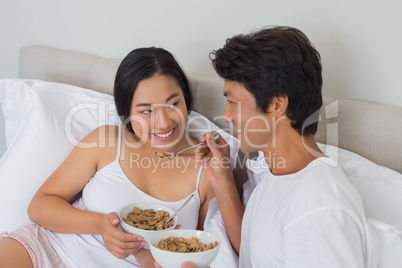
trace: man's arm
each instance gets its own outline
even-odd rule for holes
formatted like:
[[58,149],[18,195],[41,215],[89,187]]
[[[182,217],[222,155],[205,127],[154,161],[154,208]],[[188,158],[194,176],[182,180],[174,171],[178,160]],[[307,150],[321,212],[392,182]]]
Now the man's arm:
[[200,148],[202,147],[196,148],[197,160],[202,161],[203,163],[204,174],[214,190],[217,200],[227,232],[229,238],[237,254],[239,255],[241,235],[241,226],[244,210],[239,196],[234,178],[233,173],[230,167],[230,148],[224,139],[220,137],[216,140],[212,139],[216,133],[208,133],[200,140],[206,142],[209,148]]

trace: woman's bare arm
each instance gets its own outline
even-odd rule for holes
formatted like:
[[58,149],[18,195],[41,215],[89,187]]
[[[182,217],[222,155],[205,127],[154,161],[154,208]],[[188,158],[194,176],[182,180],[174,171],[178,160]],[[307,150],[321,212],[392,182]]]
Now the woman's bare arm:
[[201,205],[199,213],[199,220],[197,229],[199,230],[203,230],[204,223],[209,208],[209,204],[211,200],[215,197],[215,194],[211,186],[208,182],[205,176],[203,171],[201,175],[199,189],[200,189],[200,193],[203,195],[203,199]]
[[[44,183],[33,197],[28,209],[28,214],[31,220],[50,230],[65,233],[96,233],[99,231],[94,223],[99,222],[102,214],[79,210],[68,203],[73,197],[81,191],[96,171],[98,160],[102,153],[98,146],[95,146],[99,139],[99,129],[96,129],[86,137],[78,144],[74,148],[66,159]],[[89,144],[94,144],[93,148],[81,148]]]
[[[126,258],[136,252],[146,244],[140,236],[125,233],[120,231],[117,227],[119,223],[119,218],[117,212],[112,212],[105,214],[81,210],[72,206],[69,202],[76,194],[80,192],[95,173],[99,169],[106,163],[112,162],[116,155],[117,151],[117,147],[98,146],[99,141],[108,141],[108,134],[114,134],[117,138],[118,131],[117,127],[111,126],[106,126],[95,130],[86,137],[74,148],[70,154],[62,164],[46,181],[40,188],[32,199],[28,209],[28,213],[31,220],[52,231],[63,233],[84,234],[98,234],[102,236],[106,249],[118,258]],[[114,128],[114,132],[109,130],[104,128]],[[87,148],[89,144],[94,145]]]

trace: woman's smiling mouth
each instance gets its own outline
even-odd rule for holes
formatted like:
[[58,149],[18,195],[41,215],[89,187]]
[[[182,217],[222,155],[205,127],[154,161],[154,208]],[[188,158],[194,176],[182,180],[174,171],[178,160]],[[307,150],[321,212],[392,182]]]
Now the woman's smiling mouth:
[[165,133],[153,133],[153,135],[154,135],[156,139],[163,141],[168,140],[172,135],[173,137],[173,133],[176,128],[174,128],[169,131]]

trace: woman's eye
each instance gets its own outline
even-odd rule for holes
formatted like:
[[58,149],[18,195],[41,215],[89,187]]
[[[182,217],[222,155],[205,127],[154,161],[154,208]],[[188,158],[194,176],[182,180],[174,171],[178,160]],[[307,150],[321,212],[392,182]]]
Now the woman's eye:
[[178,103],[179,102],[176,102],[168,106],[170,108],[176,107]]
[[144,110],[146,111],[141,111],[141,113],[146,114],[152,113],[151,112],[151,110]]

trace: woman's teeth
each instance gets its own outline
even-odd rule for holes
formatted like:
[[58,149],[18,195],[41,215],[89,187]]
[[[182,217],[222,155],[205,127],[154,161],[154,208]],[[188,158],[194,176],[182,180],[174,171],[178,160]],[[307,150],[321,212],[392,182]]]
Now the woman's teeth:
[[154,133],[154,135],[159,136],[157,137],[165,138],[171,135],[174,129],[173,129],[167,133],[163,134],[158,134]]

